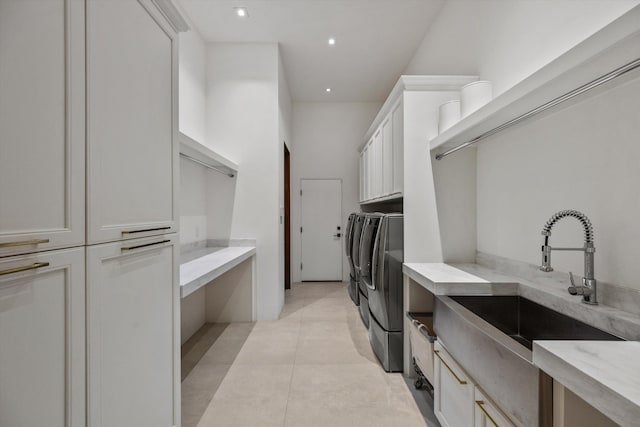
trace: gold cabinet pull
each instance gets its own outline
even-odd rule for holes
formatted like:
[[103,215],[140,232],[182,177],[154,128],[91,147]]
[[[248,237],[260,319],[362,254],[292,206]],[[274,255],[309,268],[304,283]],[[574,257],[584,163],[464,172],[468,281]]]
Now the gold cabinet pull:
[[434,353],[438,358],[441,362],[449,371],[459,383],[460,385],[464,385],[468,383],[467,382],[463,380],[460,379],[452,369],[444,360],[440,355],[438,350],[433,350]]
[[127,247],[123,247],[122,246],[121,251],[128,251],[141,248],[148,247],[165,243],[170,242],[170,240],[162,240],[162,241],[144,244]]
[[475,402],[484,414],[495,427],[499,427],[498,425],[485,408],[484,406],[485,402],[481,400],[476,400]]
[[19,241],[3,243],[0,243],[0,248],[13,247],[32,245],[42,244],[45,243],[49,243],[50,239],[33,239],[31,240]]
[[139,233],[156,231],[167,230],[171,228],[170,226],[165,226],[167,227],[161,227],[144,229],[138,230],[126,231],[122,231],[123,236],[124,235],[133,234]]
[[39,262],[28,266],[18,267],[0,271],[0,276],[2,276],[20,272],[37,269],[43,267],[49,266],[51,264],[48,262]]

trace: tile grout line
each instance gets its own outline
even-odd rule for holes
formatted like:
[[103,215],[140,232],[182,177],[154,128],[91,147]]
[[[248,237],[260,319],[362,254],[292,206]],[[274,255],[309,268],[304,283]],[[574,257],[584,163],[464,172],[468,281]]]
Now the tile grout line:
[[289,383],[289,387],[288,391],[283,420],[282,427],[286,427],[288,409],[289,403],[291,396],[292,386],[295,369],[297,362],[298,349],[300,344],[301,337],[302,323],[302,318],[305,313],[301,313],[299,323],[298,333],[296,341],[296,348],[294,354],[292,369]]

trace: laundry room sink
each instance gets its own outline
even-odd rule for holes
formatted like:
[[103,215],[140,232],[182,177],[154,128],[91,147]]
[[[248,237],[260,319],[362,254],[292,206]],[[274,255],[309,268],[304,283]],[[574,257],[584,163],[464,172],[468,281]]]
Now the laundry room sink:
[[621,339],[584,323],[519,296],[439,296],[435,299],[434,328],[441,344],[456,361],[493,400],[501,405],[509,417],[524,425],[553,426],[552,413],[552,379],[532,363],[532,345],[534,340],[619,340]]
[[531,350],[535,340],[623,340],[618,337],[591,326],[585,323],[550,309],[520,296],[452,296],[451,299],[455,301],[522,345]]

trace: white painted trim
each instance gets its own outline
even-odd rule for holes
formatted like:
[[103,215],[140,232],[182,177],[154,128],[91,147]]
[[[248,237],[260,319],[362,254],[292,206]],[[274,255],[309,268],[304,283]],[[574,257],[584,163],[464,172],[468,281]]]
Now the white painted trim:
[[185,32],[190,30],[190,27],[185,17],[181,11],[177,7],[172,0],[152,0],[155,5],[159,9],[175,31],[178,32]]

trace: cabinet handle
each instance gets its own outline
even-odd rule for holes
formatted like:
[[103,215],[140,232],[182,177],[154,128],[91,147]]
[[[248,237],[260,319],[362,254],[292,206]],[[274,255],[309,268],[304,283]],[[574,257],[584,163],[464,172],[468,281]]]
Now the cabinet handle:
[[170,240],[162,240],[162,241],[144,244],[133,246],[127,247],[123,247],[122,246],[121,251],[128,251],[141,248],[148,247],[165,243],[170,242]]
[[49,243],[50,239],[31,239],[33,240],[18,241],[14,242],[0,243],[0,248],[13,247],[21,246],[34,245],[46,243]]
[[484,407],[485,402],[481,400],[476,400],[475,402],[479,408],[480,408],[483,413],[495,427],[499,427],[498,425],[488,412]]
[[434,353],[438,358],[441,362],[449,371],[459,383],[460,385],[464,385],[468,383],[467,382],[463,380],[460,379],[448,364],[447,364],[439,353],[439,350],[433,350]]
[[147,232],[165,230],[167,230],[171,228],[170,226],[165,226],[167,227],[162,227],[145,229],[129,231],[122,231],[123,236],[124,235],[140,233]]
[[31,265],[4,270],[0,271],[0,276],[2,276],[20,272],[37,269],[42,267],[46,267],[50,265],[50,263],[48,262],[44,262],[40,263],[35,263]]

